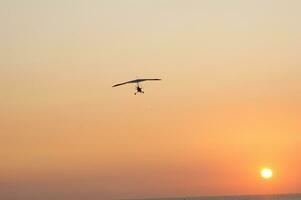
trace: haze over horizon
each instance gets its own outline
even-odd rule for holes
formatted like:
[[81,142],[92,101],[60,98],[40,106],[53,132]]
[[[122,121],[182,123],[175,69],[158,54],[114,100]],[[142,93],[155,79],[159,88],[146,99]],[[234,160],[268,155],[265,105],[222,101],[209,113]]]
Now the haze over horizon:
[[[0,22],[2,27],[0,33],[1,50],[0,69],[0,199],[21,199],[103,199],[235,194],[300,193],[301,145],[301,66],[300,50],[301,46],[301,0],[260,0],[247,1],[231,0],[227,1],[167,0],[160,1],[116,0],[109,1],[55,0],[38,1],[2,0],[0,8]],[[134,84],[112,89],[113,84],[137,78],[163,78],[161,82],[142,83],[145,91],[143,95],[134,95]],[[269,180],[263,180],[259,174],[261,168],[266,166],[272,168],[274,176]]]

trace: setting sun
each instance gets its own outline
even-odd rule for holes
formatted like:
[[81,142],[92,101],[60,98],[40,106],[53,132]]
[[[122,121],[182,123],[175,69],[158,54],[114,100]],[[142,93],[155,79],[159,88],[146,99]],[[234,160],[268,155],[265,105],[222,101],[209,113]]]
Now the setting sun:
[[273,173],[271,169],[269,168],[263,168],[260,173],[262,178],[266,179],[270,179],[273,175]]

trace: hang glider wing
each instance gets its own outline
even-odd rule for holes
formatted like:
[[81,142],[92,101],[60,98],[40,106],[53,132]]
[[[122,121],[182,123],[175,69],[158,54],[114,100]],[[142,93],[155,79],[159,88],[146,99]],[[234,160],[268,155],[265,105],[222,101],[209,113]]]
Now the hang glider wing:
[[112,87],[115,87],[127,84],[131,83],[135,83],[132,81],[128,81],[126,82],[125,82],[113,85]]
[[137,80],[133,80],[117,84],[112,86],[113,87],[115,87],[127,84],[133,83],[137,83],[145,81],[158,81],[163,79],[135,79]]

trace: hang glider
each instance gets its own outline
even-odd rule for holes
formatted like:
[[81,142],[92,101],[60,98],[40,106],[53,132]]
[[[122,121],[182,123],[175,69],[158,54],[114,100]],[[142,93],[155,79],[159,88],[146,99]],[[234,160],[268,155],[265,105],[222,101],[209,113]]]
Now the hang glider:
[[135,95],[138,93],[144,93],[144,91],[143,91],[141,86],[139,84],[140,82],[149,81],[160,81],[163,79],[136,79],[134,80],[133,80],[117,84],[116,84],[111,87],[115,87],[127,84],[135,83],[137,84],[136,89]]

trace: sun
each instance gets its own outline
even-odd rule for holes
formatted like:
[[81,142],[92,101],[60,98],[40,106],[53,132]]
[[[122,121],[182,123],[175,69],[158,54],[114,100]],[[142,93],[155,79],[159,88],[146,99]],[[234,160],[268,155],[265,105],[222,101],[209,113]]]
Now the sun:
[[260,172],[262,178],[267,179],[273,178],[272,177],[273,175],[273,171],[269,168],[263,168]]

